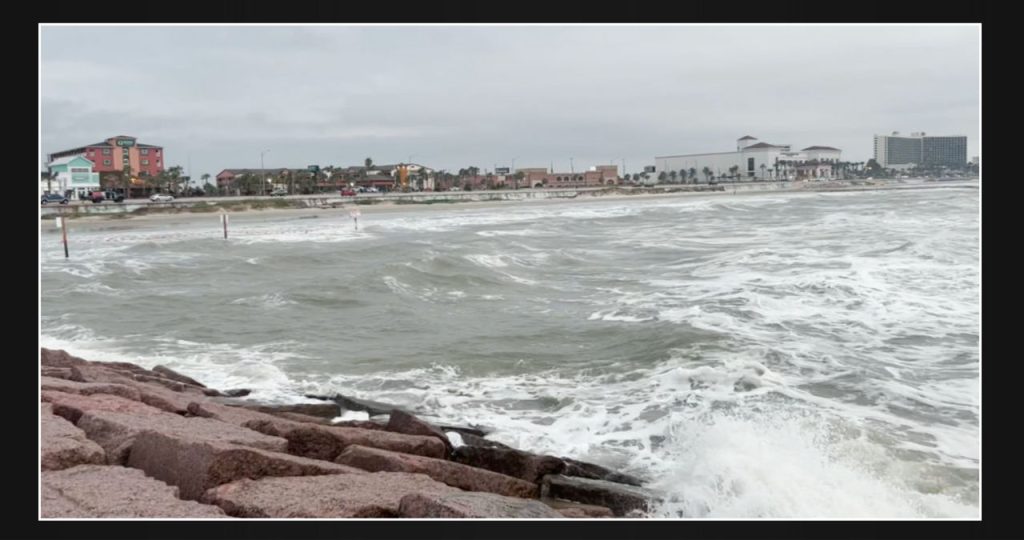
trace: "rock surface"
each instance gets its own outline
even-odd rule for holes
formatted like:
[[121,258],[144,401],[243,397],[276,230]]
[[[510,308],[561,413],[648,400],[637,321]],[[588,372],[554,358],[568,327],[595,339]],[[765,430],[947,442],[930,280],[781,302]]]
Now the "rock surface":
[[419,493],[449,493],[457,490],[419,474],[395,473],[376,473],[317,476],[268,478],[257,480],[244,479],[211,489],[202,496],[201,501],[219,506],[229,515],[237,517],[275,518],[306,518],[399,517],[400,502],[404,496]]
[[418,493],[404,496],[399,504],[399,516],[409,518],[519,518],[528,519],[551,518],[564,518],[563,514],[538,501],[503,496],[487,493],[463,493],[429,494]]
[[106,394],[82,395],[50,390],[43,390],[41,395],[42,402],[51,404],[53,413],[58,415],[73,423],[77,424],[81,416],[88,412],[106,411],[132,414],[138,417],[161,416],[167,413],[138,401],[123,398],[119,396]]
[[345,449],[335,462],[373,472],[395,472],[422,473],[439,482],[468,491],[481,492],[488,492],[511,497],[532,498],[539,496],[539,486],[517,478],[445,460],[352,445]]
[[386,429],[389,431],[411,435],[433,436],[442,441],[446,449],[446,455],[450,455],[453,450],[453,446],[443,431],[439,428],[413,415],[401,410],[396,409],[391,412]]
[[644,482],[640,478],[620,472],[614,471],[598,465],[563,457],[562,460],[566,463],[566,467],[562,474],[566,476],[573,476],[586,478],[603,480],[636,486],[642,486]]
[[474,446],[466,445],[456,449],[452,456],[452,460],[470,466],[482,468],[538,484],[544,475],[559,474],[566,466],[561,459],[551,456],[545,456],[513,449]]
[[178,499],[176,488],[146,476],[142,471],[123,467],[92,465],[81,465],[63,470],[43,472],[41,476],[41,517],[46,518],[226,518],[224,512],[219,507]]
[[294,476],[363,473],[360,470],[321,461],[227,443],[198,440],[185,436],[172,436],[152,431],[146,431],[137,436],[131,447],[127,465],[145,471],[147,475],[178,487],[183,499],[197,499],[208,489],[243,478],[256,479],[269,476]]
[[106,459],[103,449],[87,438],[84,432],[62,417],[53,414],[51,404],[42,404],[40,414],[41,424],[40,428],[41,446],[41,469],[45,471],[52,470],[60,470],[83,464],[104,464]]
[[646,513],[656,498],[652,492],[644,488],[610,482],[606,481],[558,475],[550,475],[543,478],[542,496],[561,499],[587,504],[608,507],[617,516],[624,516],[635,509]]
[[287,425],[280,422],[246,422],[245,426],[261,432],[282,437],[288,440],[288,452],[303,457],[332,461],[350,445],[358,445],[430,457],[443,458],[445,454],[444,445],[434,437],[401,434],[384,431],[355,428],[313,425],[288,421]]
[[162,365],[157,365],[151,370],[154,372],[165,378],[180,382],[186,384],[202,388],[206,388],[206,386],[199,382]]
[[118,412],[94,411],[83,414],[76,425],[105,450],[109,464],[124,464],[127,460],[133,444],[138,436],[145,432],[156,432],[175,437],[198,441],[230,443],[255,448],[280,452],[287,451],[288,442],[283,439],[269,436],[212,419],[202,418],[186,418],[166,413],[156,416],[140,416]]

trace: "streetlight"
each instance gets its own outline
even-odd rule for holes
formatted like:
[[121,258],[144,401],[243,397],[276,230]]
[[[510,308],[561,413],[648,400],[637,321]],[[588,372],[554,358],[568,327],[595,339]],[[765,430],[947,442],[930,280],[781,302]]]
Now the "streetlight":
[[263,179],[261,188],[265,193],[266,187],[266,172],[264,164],[264,155],[270,151],[268,148],[260,153],[261,166],[262,176]]

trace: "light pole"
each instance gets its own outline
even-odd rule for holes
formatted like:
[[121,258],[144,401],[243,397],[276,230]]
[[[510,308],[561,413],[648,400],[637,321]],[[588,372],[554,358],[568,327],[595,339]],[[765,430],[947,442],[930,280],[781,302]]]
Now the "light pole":
[[261,190],[265,192],[266,188],[266,172],[264,164],[264,155],[270,151],[268,148],[260,153],[262,180]]
[[573,186],[578,188],[578,185],[574,171],[574,167],[573,160],[574,158],[570,157],[570,168]]

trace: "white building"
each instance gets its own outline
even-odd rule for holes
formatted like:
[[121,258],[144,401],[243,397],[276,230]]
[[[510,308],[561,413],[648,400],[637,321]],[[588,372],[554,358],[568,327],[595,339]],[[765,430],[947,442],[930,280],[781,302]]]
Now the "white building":
[[797,180],[818,178],[831,180],[835,175],[834,163],[840,160],[841,150],[826,146],[811,146],[799,151],[791,151],[791,144],[779,145],[762,142],[748,135],[737,140],[736,151],[727,152],[660,156],[655,157],[655,177],[663,172],[670,174],[674,170],[679,178],[680,171],[687,171],[687,182],[708,182],[709,178],[737,177],[748,180],[771,180],[780,179]]

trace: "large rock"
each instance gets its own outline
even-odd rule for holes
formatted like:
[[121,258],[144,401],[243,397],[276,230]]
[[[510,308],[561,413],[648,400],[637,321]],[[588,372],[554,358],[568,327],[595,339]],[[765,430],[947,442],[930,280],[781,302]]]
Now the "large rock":
[[73,366],[87,364],[86,360],[73,356],[63,350],[54,350],[45,348],[41,348],[40,362],[41,366],[61,368],[69,368]]
[[313,399],[332,401],[338,404],[342,410],[367,412],[371,416],[388,415],[394,410],[404,410],[399,407],[394,405],[368,400],[349,397],[341,394],[336,394],[329,396],[307,394],[305,397]]
[[123,464],[128,461],[129,454],[137,437],[144,432],[158,432],[169,436],[198,441],[228,443],[249,447],[285,453],[288,445],[287,440],[269,436],[250,430],[209,418],[188,418],[165,413],[159,415],[145,416],[105,411],[94,411],[83,414],[76,424],[89,438],[104,448],[107,456],[107,462],[111,464]]
[[487,493],[466,493],[427,494],[420,493],[407,495],[401,499],[399,507],[399,516],[409,518],[522,518],[527,519],[550,518],[564,518],[562,514],[539,501],[508,497]]
[[154,372],[166,378],[186,384],[202,388],[206,388],[206,386],[192,378],[188,377],[162,365],[157,365],[151,370]]
[[341,427],[353,427],[365,429],[386,431],[386,425],[369,420],[343,420],[336,422],[330,422],[330,425]]
[[657,500],[655,494],[649,490],[643,488],[600,480],[555,475],[544,476],[542,496],[607,507],[617,516],[624,516],[635,509],[644,512],[649,511],[651,504]]
[[59,471],[50,471],[41,473],[41,517],[46,518],[225,518],[225,514],[219,507],[178,499],[178,489],[148,477],[140,470],[121,467],[90,465],[82,465]]
[[243,423],[246,427],[270,435],[282,437],[288,440],[288,452],[295,455],[316,459],[332,461],[351,445],[358,445],[430,457],[441,458],[445,457],[445,446],[435,438],[356,428],[325,426],[279,420],[273,422],[257,421]]
[[340,409],[338,405],[334,403],[306,403],[284,404],[269,404],[243,400],[232,398],[219,398],[214,401],[225,405],[250,409],[269,414],[277,414],[292,413],[329,419],[337,417],[340,413]]
[[[184,384],[157,377],[147,373],[153,373],[131,364],[113,363],[87,363],[71,366],[72,375],[71,380],[88,383],[94,383],[115,384],[135,388],[139,393],[139,398],[142,402],[165,411],[184,415],[188,402],[196,398],[191,393],[185,394]],[[176,391],[159,384],[152,384],[152,380],[160,379],[177,386],[180,391]],[[144,372],[140,374],[137,370]]]
[[129,400],[140,401],[141,399],[140,392],[134,387],[120,384],[106,383],[87,383],[46,376],[40,377],[40,386],[41,390],[45,391],[49,390],[82,395],[107,394],[119,396]]
[[564,469],[565,465],[561,459],[551,456],[538,455],[514,449],[473,446],[465,445],[456,449],[451,460],[474,467],[482,468],[535,483],[539,482],[544,475],[558,474]]
[[453,446],[443,431],[437,427],[413,415],[401,410],[396,409],[391,412],[386,429],[389,431],[411,435],[433,436],[440,440],[445,445],[446,451],[446,455],[450,455],[453,450]]
[[483,436],[479,436],[468,433],[460,433],[462,440],[465,445],[487,447],[491,448],[514,449],[511,447],[499,442],[484,438]]
[[62,417],[54,415],[50,404],[42,404],[40,415],[41,424],[40,429],[41,445],[40,449],[41,469],[45,471],[50,470],[60,470],[82,464],[105,464],[105,454],[102,448],[87,438],[84,432]]
[[42,366],[40,371],[43,377],[47,377],[63,379],[70,379],[73,371],[68,367],[56,367]]
[[51,390],[45,390],[40,393],[42,401],[51,404],[53,413],[58,415],[77,425],[83,413],[98,411],[105,411],[126,413],[141,417],[165,415],[167,413],[141,402],[110,394],[101,394],[83,395]]
[[256,479],[269,476],[295,476],[356,473],[363,474],[360,470],[327,462],[220,442],[194,439],[187,434],[171,436],[153,431],[146,431],[139,434],[133,442],[127,463],[131,467],[143,470],[148,475],[180,488],[180,497],[187,499],[197,499],[208,489],[243,478]]
[[399,517],[400,500],[407,495],[419,493],[449,493],[457,490],[419,474],[381,472],[377,473],[265,478],[258,480],[243,479],[211,489],[204,494],[200,501],[218,505],[229,515],[239,517],[272,518],[350,518]]
[[614,517],[614,513],[608,508],[603,506],[583,504],[559,499],[544,498],[540,501],[544,503],[557,511],[565,517],[574,518],[609,518]]
[[425,474],[433,479],[467,491],[488,492],[511,497],[534,498],[539,495],[539,485],[494,472],[444,460],[352,445],[346,448],[335,462],[373,472],[401,472]]
[[603,480],[636,486],[643,486],[643,480],[634,476],[611,470],[601,466],[594,464],[562,457],[566,464],[566,468],[561,474],[568,476],[573,476],[586,478]]

